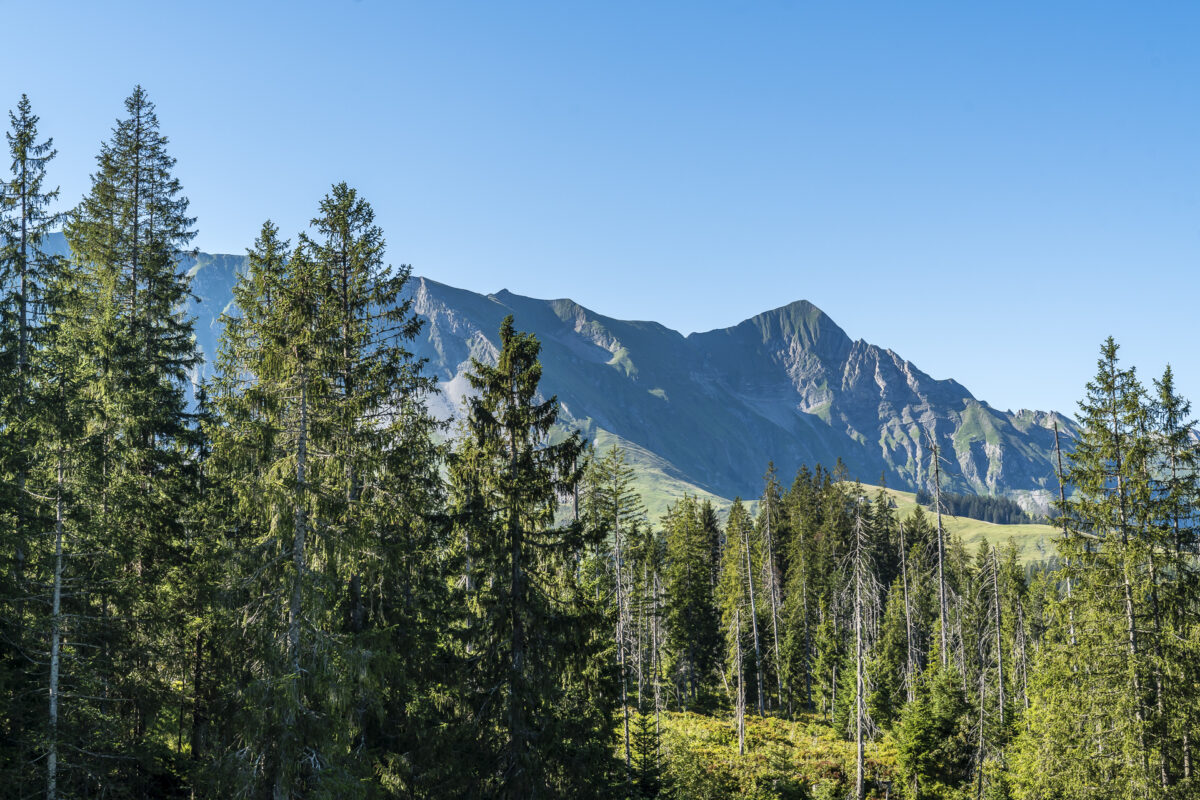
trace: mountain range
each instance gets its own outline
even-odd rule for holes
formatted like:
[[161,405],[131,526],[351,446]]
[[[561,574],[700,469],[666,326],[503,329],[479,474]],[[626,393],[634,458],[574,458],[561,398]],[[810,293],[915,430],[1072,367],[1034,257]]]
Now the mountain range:
[[[1062,430],[1064,444],[1074,438],[1076,423],[1055,411],[997,410],[954,380],[936,380],[891,350],[851,337],[815,305],[802,299],[762,313],[732,327],[683,335],[656,322],[619,320],[596,313],[569,299],[541,300],[503,291],[486,295],[415,276],[408,282],[415,310],[427,323],[412,348],[438,378],[441,391],[432,404],[437,415],[450,419],[461,413],[471,358],[495,359],[501,320],[511,313],[518,329],[534,332],[542,344],[543,393],[559,397],[565,425],[578,428],[601,448],[620,443],[638,471],[640,487],[653,514],[685,492],[711,497],[722,506],[735,496],[753,498],[761,494],[764,472],[771,461],[785,484],[802,464],[832,467],[840,457],[850,478],[909,491],[933,485],[930,441],[940,448],[943,487],[957,492],[1008,495],[1036,514],[1044,511],[1056,490],[1054,423]],[[232,288],[246,261],[243,256],[198,253],[185,264],[193,282],[197,342],[211,365],[220,335],[220,315],[232,309]],[[65,251],[65,243],[57,235],[51,249]]]

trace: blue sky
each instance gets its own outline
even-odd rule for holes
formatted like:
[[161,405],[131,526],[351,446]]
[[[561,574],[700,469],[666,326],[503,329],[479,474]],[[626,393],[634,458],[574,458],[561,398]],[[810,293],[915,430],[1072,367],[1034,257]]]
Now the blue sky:
[[538,297],[568,296],[610,317],[659,320],[684,332],[731,325],[758,312],[803,297],[820,306],[852,336],[892,348],[937,378],[953,377],[994,406],[1075,409],[1104,336],[1113,334],[1147,382],[1172,362],[1184,392],[1200,403],[1196,308],[1200,223],[1200,6],[1194,3],[875,3],[723,2],[487,3],[319,2],[43,2],[6,5],[0,101],[9,107],[26,91],[60,152],[51,175],[72,205],[84,193],[95,155],[136,82],[155,100],[199,228],[201,250],[242,253],[267,217],[294,235],[332,182],[346,179],[371,201],[388,238],[390,258],[438,281],[487,293],[503,288]]

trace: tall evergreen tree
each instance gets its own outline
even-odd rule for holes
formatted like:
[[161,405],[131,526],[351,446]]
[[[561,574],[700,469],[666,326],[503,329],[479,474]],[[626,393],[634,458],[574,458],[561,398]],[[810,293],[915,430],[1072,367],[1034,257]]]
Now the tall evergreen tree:
[[1168,364],[1161,379],[1155,381],[1150,406],[1153,523],[1157,530],[1156,541],[1161,543],[1161,553],[1154,553],[1164,577],[1155,600],[1154,628],[1158,644],[1155,669],[1163,675],[1162,716],[1156,731],[1163,745],[1163,767],[1167,784],[1191,781],[1194,732],[1200,723],[1195,701],[1200,694],[1200,648],[1195,621],[1196,600],[1200,597],[1200,575],[1196,562],[1197,510],[1200,506],[1200,478],[1196,469],[1200,461],[1190,403],[1177,392],[1173,371]]
[[248,256],[248,269],[233,290],[238,313],[225,318],[214,398],[221,424],[213,432],[216,459],[229,478],[241,524],[226,532],[230,554],[247,562],[233,573],[230,600],[243,606],[237,647],[250,655],[248,670],[230,687],[241,700],[233,710],[238,717],[224,743],[235,754],[223,773],[210,777],[222,791],[253,796],[267,792],[280,799],[340,777],[330,766],[342,766],[337,743],[331,744],[318,726],[327,718],[322,689],[330,677],[323,668],[331,661],[327,607],[317,585],[324,562],[313,557],[310,530],[322,496],[331,493],[324,460],[311,464],[312,441],[328,442],[330,394],[329,365],[331,340],[327,315],[322,314],[324,289],[318,264],[303,247],[292,252],[268,221]]
[[714,673],[720,637],[712,580],[712,534],[703,523],[701,507],[693,497],[685,496],[669,509],[663,520],[666,536],[666,560],[664,580],[666,641],[665,648],[676,698],[682,707],[696,703]]
[[436,737],[418,735],[418,728],[431,723],[427,692],[440,653],[429,616],[445,613],[445,600],[433,561],[440,545],[434,518],[440,503],[435,424],[424,405],[432,384],[405,346],[420,328],[402,291],[410,269],[390,269],[383,264],[384,241],[368,204],[343,183],[323,199],[313,226],[317,239],[302,234],[291,253],[272,223],[265,224],[234,294],[239,313],[226,319],[215,398],[220,421],[214,433],[219,468],[231,476],[243,523],[226,534],[232,555],[249,558],[228,591],[243,604],[241,644],[255,655],[255,669],[232,687],[245,704],[225,746],[233,755],[209,780],[250,794],[260,785],[279,798],[324,792],[347,796],[365,793],[372,778],[418,793],[437,781],[435,759],[396,759],[397,753],[432,753]]
[[478,395],[469,399],[466,426],[449,465],[458,526],[468,535],[472,615],[465,636],[470,674],[470,708],[478,733],[479,758],[471,773],[476,783],[469,793],[500,797],[593,796],[604,793],[611,772],[614,691],[612,666],[597,672],[597,663],[612,663],[596,635],[602,622],[601,607],[577,582],[576,564],[585,552],[597,549],[602,531],[575,522],[556,524],[559,498],[572,496],[582,477],[583,442],[577,432],[550,444],[559,409],[556,398],[537,400],[541,370],[537,338],[517,331],[510,316],[500,328],[500,352],[495,367],[475,360],[468,378]]
[[92,553],[72,599],[76,618],[89,620],[78,630],[72,661],[73,696],[81,697],[91,719],[83,739],[74,743],[82,756],[73,762],[82,785],[100,786],[114,781],[144,792],[164,778],[165,764],[155,753],[162,745],[151,733],[166,708],[176,706],[172,681],[181,673],[181,655],[170,629],[180,588],[172,584],[172,567],[184,536],[181,509],[187,507],[195,439],[187,404],[188,374],[198,360],[190,318],[184,310],[190,284],[180,259],[195,234],[191,218],[153,106],[140,86],[125,102],[127,117],[118,121],[110,140],[102,145],[89,191],[72,215],[65,232],[78,268],[87,329],[74,339],[90,345],[77,355],[87,375],[89,462],[78,471],[84,479],[89,521],[80,549]]
[[[1056,632],[1043,651],[1031,698],[1032,709],[1019,748],[1018,784],[1023,794],[1050,792],[1061,797],[1101,796],[1130,797],[1146,795],[1159,781],[1150,742],[1152,697],[1147,654],[1148,621],[1143,604],[1150,592],[1148,561],[1156,544],[1147,530],[1139,530],[1139,519],[1149,497],[1143,392],[1133,370],[1119,366],[1116,343],[1110,337],[1102,346],[1096,377],[1087,385],[1087,397],[1080,404],[1083,427],[1075,446],[1067,479],[1077,490],[1064,509],[1068,533],[1057,545],[1067,564],[1060,577],[1071,581],[1072,593],[1051,606]],[[1057,741],[1053,758],[1046,747]]]
[[10,129],[6,134],[10,167],[8,180],[0,180],[0,477],[0,619],[0,698],[0,726],[13,733],[13,743],[0,758],[0,778],[8,774],[17,785],[29,779],[37,751],[31,722],[45,715],[38,671],[32,666],[43,661],[47,643],[38,630],[44,605],[28,602],[33,597],[46,598],[44,575],[32,567],[35,557],[45,566],[46,513],[39,506],[29,485],[39,425],[39,348],[45,346],[45,323],[51,285],[60,269],[59,260],[44,251],[44,239],[60,218],[49,209],[59,192],[45,185],[47,165],[56,155],[51,138],[39,142],[38,121],[27,96],[22,95],[15,112],[9,112]]
[[768,617],[770,644],[769,648],[771,669],[774,673],[777,693],[776,701],[782,708],[785,694],[785,673],[782,662],[781,623],[783,600],[783,575],[780,542],[786,540],[788,533],[784,525],[781,488],[776,477],[774,464],[770,462],[764,481],[764,489],[758,512],[758,536],[762,550],[762,580],[766,596],[765,604]]

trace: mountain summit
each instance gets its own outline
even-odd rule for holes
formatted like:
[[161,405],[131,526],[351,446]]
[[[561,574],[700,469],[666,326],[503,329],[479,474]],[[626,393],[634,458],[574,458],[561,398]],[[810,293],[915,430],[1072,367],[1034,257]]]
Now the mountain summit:
[[[1076,423],[1056,412],[996,410],[954,380],[936,380],[891,350],[852,338],[818,307],[802,299],[728,327],[684,336],[656,322],[619,320],[598,314],[568,299],[541,300],[503,290],[487,296],[415,276],[410,283],[415,310],[427,323],[413,349],[439,378],[442,391],[434,406],[443,417],[458,416],[468,385],[464,375],[471,358],[494,359],[502,318],[513,313],[517,328],[534,332],[542,343],[543,390],[562,401],[565,420],[602,445],[621,443],[642,472],[652,509],[684,491],[709,493],[718,498],[757,497],[767,463],[773,461],[784,482],[803,464],[832,466],[840,457],[852,478],[909,490],[932,486],[930,436],[941,449],[943,487],[958,492],[1011,495],[1030,510],[1044,510],[1056,488],[1053,424],[1063,429],[1065,443],[1072,439]],[[193,278],[197,339],[211,367],[220,333],[219,314],[232,308],[232,285],[246,262],[243,256],[198,254],[185,264]],[[61,236],[55,236],[50,249],[66,252]]]
[[414,281],[417,312],[429,321],[418,349],[443,381],[445,413],[454,413],[466,385],[461,376],[471,356],[487,358],[497,348],[496,332],[504,315],[513,314],[518,327],[534,332],[543,343],[544,391],[557,395],[571,420],[601,442],[616,438],[636,452],[652,453],[664,475],[724,497],[757,497],[767,463],[772,460],[785,481],[803,464],[834,464],[840,456],[852,477],[874,483],[882,477],[893,487],[915,489],[932,483],[929,436],[942,451],[943,486],[961,492],[1013,495],[1030,508],[1043,507],[1055,483],[1053,423],[1071,432],[1075,423],[1055,412],[997,411],[952,380],[935,380],[893,351],[851,338],[818,307],[803,300],[760,314],[735,326],[686,336],[653,322],[622,321],[600,315],[569,300],[538,300],[503,291],[486,297],[417,277]]

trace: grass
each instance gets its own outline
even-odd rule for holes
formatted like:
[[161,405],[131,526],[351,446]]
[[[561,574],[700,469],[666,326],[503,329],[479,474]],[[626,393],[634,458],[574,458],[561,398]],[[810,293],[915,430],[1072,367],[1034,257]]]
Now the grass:
[[[802,714],[792,721],[771,715],[761,718],[748,713],[746,717],[746,752],[740,756],[732,713],[716,716],[685,712],[663,713],[663,743],[669,754],[672,776],[709,791],[700,796],[756,798],[842,797],[853,784],[855,776],[855,744],[840,737],[818,714]],[[867,742],[864,757],[870,797],[884,797],[883,783],[897,780],[896,750],[886,734],[880,742]]]
[[[687,494],[703,500],[710,500],[721,515],[726,513],[731,504],[731,500],[706,491],[673,475],[671,466],[656,454],[600,428],[595,428],[590,432],[594,437],[597,452],[602,452],[616,444],[624,449],[629,463],[634,469],[634,487],[643,499],[649,521],[656,525],[668,507]],[[1043,560],[1054,552],[1053,540],[1058,534],[1057,529],[1044,524],[997,524],[964,517],[943,515],[943,526],[950,534],[959,536],[969,552],[973,552],[981,540],[1002,549],[1012,539],[1018,547],[1022,564]],[[887,492],[896,503],[897,515],[903,519],[917,506],[915,493],[887,488]],[[873,497],[880,487],[860,483],[866,493]],[[752,513],[756,505],[752,499],[748,504]]]
[[732,502],[671,475],[669,464],[652,452],[598,427],[593,433],[595,446],[598,453],[603,453],[615,444],[623,449],[629,464],[634,470],[634,488],[641,497],[646,507],[648,520],[656,526],[669,507],[687,494],[702,500],[710,500],[720,513],[725,513]]
[[[969,518],[943,514],[943,526],[946,531],[961,538],[968,552],[974,552],[981,540],[1002,549],[1012,539],[1019,549],[1022,564],[1043,560],[1054,552],[1053,540],[1059,534],[1056,528],[1042,524],[997,524]],[[887,488],[886,492],[895,500],[897,514],[901,519],[910,514],[917,504],[916,494]],[[863,484],[862,488],[873,498],[879,487]]]

